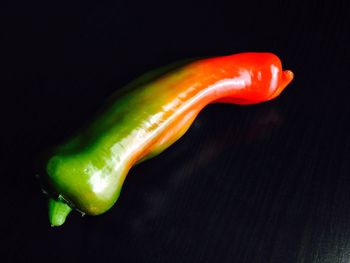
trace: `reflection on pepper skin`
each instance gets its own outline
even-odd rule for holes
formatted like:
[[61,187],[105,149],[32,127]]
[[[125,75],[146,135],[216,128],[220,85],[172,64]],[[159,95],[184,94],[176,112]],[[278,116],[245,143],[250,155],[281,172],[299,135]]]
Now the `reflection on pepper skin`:
[[293,78],[293,73],[289,71],[282,71],[281,63],[278,57],[270,53],[243,53],[234,55],[200,60],[182,65],[175,65],[146,74],[117,92],[112,98],[101,114],[94,119],[87,128],[79,133],[64,144],[53,150],[51,155],[47,157],[46,173],[42,175],[42,180],[51,198],[49,211],[50,215],[51,225],[59,225],[63,223],[65,218],[72,207],[84,213],[91,215],[97,215],[109,210],[117,200],[127,173],[133,165],[157,155],[163,151],[181,137],[190,126],[202,108],[211,103],[217,102],[241,104],[253,104],[271,100],[280,94]]

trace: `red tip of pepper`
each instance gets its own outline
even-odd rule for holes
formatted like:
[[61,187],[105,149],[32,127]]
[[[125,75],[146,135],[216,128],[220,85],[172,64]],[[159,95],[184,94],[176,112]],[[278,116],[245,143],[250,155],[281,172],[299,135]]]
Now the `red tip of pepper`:
[[286,87],[293,79],[294,77],[294,73],[290,70],[286,70],[282,72],[282,74],[279,86],[277,89],[269,99],[270,100],[271,100],[277,97]]

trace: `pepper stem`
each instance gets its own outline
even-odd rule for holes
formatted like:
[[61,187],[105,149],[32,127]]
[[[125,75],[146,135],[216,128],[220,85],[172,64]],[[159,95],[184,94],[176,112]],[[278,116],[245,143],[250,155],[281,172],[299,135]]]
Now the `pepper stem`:
[[56,200],[50,197],[48,205],[49,207],[49,217],[50,223],[52,227],[59,226],[60,226],[65,222],[66,218],[71,211],[72,209],[69,205],[59,200]]

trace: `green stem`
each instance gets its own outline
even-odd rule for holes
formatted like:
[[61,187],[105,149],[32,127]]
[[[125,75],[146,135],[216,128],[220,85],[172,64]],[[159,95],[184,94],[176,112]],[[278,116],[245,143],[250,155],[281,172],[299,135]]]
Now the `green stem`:
[[50,197],[48,207],[49,205],[49,217],[50,223],[52,227],[59,226],[60,226],[65,222],[66,218],[71,211],[72,209],[69,205],[59,200],[56,200]]

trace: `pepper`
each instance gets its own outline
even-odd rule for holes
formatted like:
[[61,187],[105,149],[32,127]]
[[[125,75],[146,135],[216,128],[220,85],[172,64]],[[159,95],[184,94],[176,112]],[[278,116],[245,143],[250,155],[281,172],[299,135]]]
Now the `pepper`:
[[210,103],[231,103],[243,105],[252,104],[268,101],[278,96],[293,78],[293,74],[290,70],[283,71],[279,58],[271,53],[242,53],[238,54],[178,63],[145,74],[116,92],[97,116],[84,128],[64,143],[54,148],[47,157],[44,168],[45,172],[41,176],[43,187],[49,196],[49,218],[52,226],[61,226],[72,209],[79,210],[82,214],[99,215],[110,209],[119,197],[123,183],[130,168],[134,165],[159,154],[181,137],[190,126],[203,107]]

